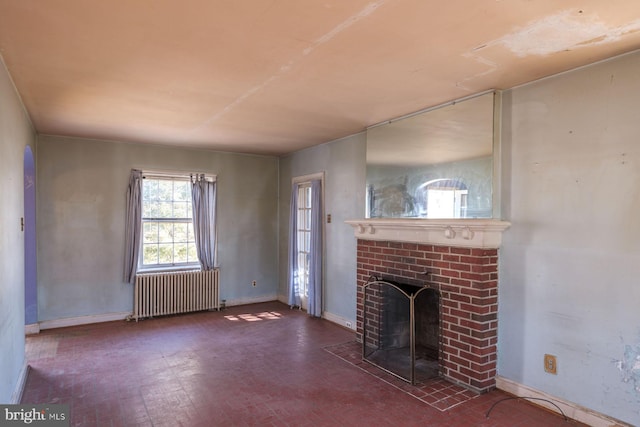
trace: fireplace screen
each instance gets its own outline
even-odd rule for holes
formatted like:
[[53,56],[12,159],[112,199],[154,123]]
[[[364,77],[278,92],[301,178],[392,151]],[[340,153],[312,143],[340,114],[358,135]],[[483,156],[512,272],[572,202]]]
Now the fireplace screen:
[[439,295],[437,291],[428,287],[403,284],[375,279],[364,285],[364,319],[363,342],[363,359],[404,380],[414,384],[439,375],[439,343],[440,339],[439,316]]

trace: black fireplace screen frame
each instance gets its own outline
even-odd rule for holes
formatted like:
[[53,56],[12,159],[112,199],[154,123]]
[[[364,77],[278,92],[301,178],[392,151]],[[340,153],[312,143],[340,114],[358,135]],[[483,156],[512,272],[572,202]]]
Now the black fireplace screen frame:
[[[432,297],[436,298],[436,328],[435,349],[428,362],[422,360],[420,366],[420,380],[440,376],[439,358],[440,336],[440,296],[438,291],[426,285],[414,285],[399,283],[390,280],[380,279],[374,276],[363,287],[364,301],[362,351],[363,360],[413,385],[417,384],[416,365],[416,299],[423,295],[427,298]],[[406,335],[408,331],[408,350],[406,344]],[[431,364],[427,369],[425,363]]]

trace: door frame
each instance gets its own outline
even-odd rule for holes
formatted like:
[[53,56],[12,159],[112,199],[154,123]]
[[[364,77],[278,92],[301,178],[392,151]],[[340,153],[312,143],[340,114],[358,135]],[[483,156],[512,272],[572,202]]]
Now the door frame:
[[[325,192],[325,171],[299,176],[297,176],[292,178],[292,187],[296,184],[304,183],[319,179],[321,183],[321,205],[322,210],[321,215],[323,219],[321,222],[322,226],[322,281],[321,285],[322,301],[322,312],[324,312],[325,293],[326,287],[325,285],[326,281],[326,219]],[[307,303],[306,298],[301,298],[301,301],[304,301],[304,306]],[[307,309],[307,306],[301,308]]]
[[24,187],[23,214],[22,222],[24,242],[24,275],[25,297],[25,334],[39,333],[38,314],[37,281],[37,249],[36,226],[36,180],[35,159],[34,154],[30,146],[26,146],[24,151],[23,160],[23,183]]

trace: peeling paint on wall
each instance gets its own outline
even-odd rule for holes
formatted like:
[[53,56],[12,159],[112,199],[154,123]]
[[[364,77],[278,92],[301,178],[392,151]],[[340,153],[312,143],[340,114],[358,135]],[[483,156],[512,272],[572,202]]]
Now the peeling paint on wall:
[[623,359],[615,361],[617,367],[623,375],[622,381],[626,383],[632,383],[636,392],[640,394],[640,344],[636,344],[635,346],[629,345],[625,345]]

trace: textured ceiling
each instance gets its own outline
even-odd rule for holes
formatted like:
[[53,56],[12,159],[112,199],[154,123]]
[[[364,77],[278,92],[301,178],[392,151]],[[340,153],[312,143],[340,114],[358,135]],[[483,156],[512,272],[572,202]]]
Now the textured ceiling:
[[282,154],[362,131],[365,127],[402,115],[490,89],[504,89],[640,48],[640,2],[609,0],[458,0],[440,1],[414,0],[154,0],[0,0],[0,51],[38,133],[196,147],[249,153]]

